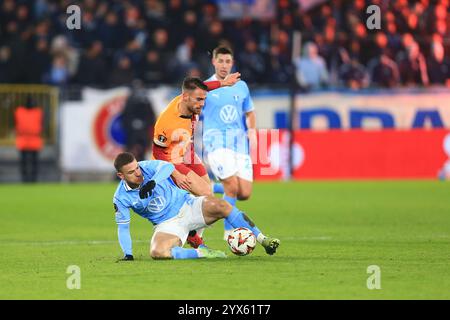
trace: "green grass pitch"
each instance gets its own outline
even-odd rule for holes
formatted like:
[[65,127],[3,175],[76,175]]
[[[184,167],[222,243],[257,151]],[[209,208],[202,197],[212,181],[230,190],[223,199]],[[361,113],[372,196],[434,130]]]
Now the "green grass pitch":
[[[237,204],[249,215],[263,232],[281,238],[281,245],[276,255],[269,257],[259,245],[251,255],[244,257],[233,256],[222,239],[222,222],[218,223],[204,233],[209,247],[225,250],[230,258],[222,260],[153,261],[148,255],[149,243],[152,233],[152,225],[137,215],[132,215],[131,230],[135,261],[115,263],[122,255],[118,242],[112,202],[115,184],[41,184],[32,186],[16,185],[0,185],[0,216],[1,222],[0,245],[0,299],[271,299],[450,299],[450,184],[437,181],[408,181],[350,182],[311,182],[255,183],[252,199]],[[71,265],[78,265],[81,271],[81,289],[68,290],[66,283],[69,276],[66,269]],[[372,274],[366,269],[372,265],[379,266],[381,289],[368,290],[367,281]]]

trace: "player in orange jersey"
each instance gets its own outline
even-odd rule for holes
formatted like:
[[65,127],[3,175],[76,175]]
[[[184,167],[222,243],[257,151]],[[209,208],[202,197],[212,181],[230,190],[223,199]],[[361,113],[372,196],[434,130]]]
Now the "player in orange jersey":
[[[182,90],[182,94],[174,98],[160,115],[155,123],[154,135],[153,158],[170,162],[174,164],[175,168],[171,176],[177,186],[188,191],[197,196],[207,196],[212,195],[211,185],[207,172],[200,159],[195,153],[193,141],[195,126],[204,105],[207,92],[225,86],[231,86],[238,82],[241,74],[237,72],[229,75],[225,80],[217,81],[204,82],[198,78],[192,77],[188,77],[183,81]],[[196,248],[203,245],[203,240],[201,237],[203,229],[198,230],[192,230],[189,234],[187,241],[192,247]]]
[[176,169],[172,175],[175,182],[180,188],[190,191],[193,195],[202,196],[211,195],[212,193],[210,182],[207,172],[198,156],[194,152],[193,138],[196,123],[204,105],[207,92],[221,87],[234,85],[240,78],[240,73],[237,72],[229,75],[225,80],[217,81],[204,82],[198,78],[192,77],[188,77],[183,81],[182,90],[182,94],[174,98],[160,115],[155,123],[154,136],[153,158],[170,162],[174,164]]

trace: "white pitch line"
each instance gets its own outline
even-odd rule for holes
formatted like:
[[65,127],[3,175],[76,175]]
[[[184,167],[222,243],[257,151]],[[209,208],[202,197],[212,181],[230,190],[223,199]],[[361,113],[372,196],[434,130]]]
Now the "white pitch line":
[[[69,240],[65,241],[0,241],[0,246],[19,246],[23,245],[38,246],[54,246],[77,245],[104,245],[115,244],[119,241],[115,240]],[[292,241],[324,241],[331,240],[333,237],[321,236],[316,237],[282,237],[281,240]],[[150,239],[148,240],[134,240],[133,243],[149,243]],[[218,240],[222,238],[209,238],[206,240]]]
[[[63,245],[99,245],[114,244],[118,241],[106,240],[92,240],[94,241],[88,240],[84,241],[78,240],[71,240],[69,241],[16,241],[0,242],[0,246],[16,245],[20,246],[21,245],[44,246],[49,246],[56,245],[54,246]],[[136,240],[132,243],[139,243],[148,242],[148,241]]]

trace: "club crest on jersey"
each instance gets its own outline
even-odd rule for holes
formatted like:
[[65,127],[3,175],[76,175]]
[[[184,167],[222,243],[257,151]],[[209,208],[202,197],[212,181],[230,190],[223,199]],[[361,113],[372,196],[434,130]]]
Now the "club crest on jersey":
[[165,136],[161,135],[160,136],[159,134],[158,139],[161,143],[165,143],[167,140],[167,138]]
[[165,208],[166,204],[166,201],[164,197],[160,196],[159,196],[150,200],[150,201],[147,207],[149,211],[156,213],[161,211]]
[[231,105],[226,105],[221,108],[219,115],[222,121],[226,123],[231,123],[237,120],[238,116],[238,113],[235,106]]

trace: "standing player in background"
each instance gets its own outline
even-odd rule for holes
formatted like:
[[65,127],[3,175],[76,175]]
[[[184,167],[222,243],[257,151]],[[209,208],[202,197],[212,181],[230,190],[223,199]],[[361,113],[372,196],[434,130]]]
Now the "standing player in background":
[[[174,98],[160,115],[155,123],[154,134],[153,158],[170,162],[174,164],[175,168],[172,174],[172,177],[177,186],[188,191],[197,196],[206,196],[212,194],[208,175],[199,157],[195,154],[193,142],[194,132],[198,116],[201,112],[207,95],[207,91],[216,89],[222,86],[230,86],[239,81],[240,73],[234,73],[223,79],[204,83],[200,78],[188,77],[183,81],[182,90],[182,94]],[[188,243],[194,247],[200,246],[203,242],[199,235],[193,230],[188,239]]]
[[[250,150],[257,147],[256,132],[256,118],[253,105],[248,86],[243,80],[232,86],[218,89],[207,96],[201,117],[203,121],[203,144],[206,161],[212,172],[223,183],[224,194],[223,198],[235,207],[236,200],[247,200],[250,196],[252,191],[253,171]],[[219,46],[213,50],[212,63],[215,69],[215,74],[206,81],[224,80],[230,73],[234,63],[232,50],[227,47]],[[224,239],[226,240],[230,231],[234,228],[225,220],[225,228]],[[218,190],[215,185],[214,191]]]

